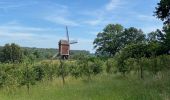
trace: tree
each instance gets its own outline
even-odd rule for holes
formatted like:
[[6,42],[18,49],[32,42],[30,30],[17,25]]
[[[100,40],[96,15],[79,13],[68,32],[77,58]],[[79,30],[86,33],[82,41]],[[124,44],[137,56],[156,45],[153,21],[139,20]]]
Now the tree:
[[147,34],[147,41],[150,42],[161,42],[159,43],[163,42],[164,38],[165,40],[165,35],[161,30],[157,29],[156,31],[151,32]]
[[165,24],[163,28],[163,32],[165,32],[165,37],[163,41],[164,43],[162,46],[163,49],[165,53],[169,53],[170,51],[170,0],[160,0],[160,2],[159,2],[157,7],[156,8],[155,14],[157,17],[158,18],[162,20],[163,22],[164,20],[164,24]]
[[123,26],[122,26],[119,24],[111,24],[107,25],[104,29],[103,32],[98,33],[97,38],[94,40],[93,45],[94,43],[94,48],[96,48],[96,54],[110,56],[114,56],[116,52],[120,50],[120,42],[121,42],[119,38],[120,34],[121,35],[123,31]]
[[116,67],[117,64],[115,59],[111,58],[109,58],[108,60],[107,58],[106,65],[106,72],[109,73],[116,73],[117,70]]
[[61,60],[60,58],[60,64],[58,70],[58,74],[57,72],[58,76],[61,76],[63,83],[64,85],[65,83],[65,77],[69,74],[69,70],[68,69],[69,65],[67,64],[65,60]]
[[170,27],[169,29],[168,25],[164,25],[163,30],[164,31],[161,31],[157,29],[156,31],[152,32],[150,32],[147,36],[147,40],[149,47],[150,48],[148,48],[151,53],[155,55],[153,56],[156,56],[164,54],[168,54],[168,53],[170,49]]
[[22,74],[21,78],[22,76],[20,84],[22,86],[26,86],[27,87],[27,91],[29,94],[30,86],[35,84],[35,74],[33,70],[27,62],[24,66],[24,67],[21,72],[22,72]]
[[165,24],[170,24],[170,0],[159,0],[161,1],[157,4],[158,6],[156,8],[155,14],[157,17],[158,18],[165,22]]
[[94,43],[94,48],[96,48],[96,54],[101,55],[105,55],[111,57],[112,57],[123,48],[127,45],[133,43],[140,43],[144,41],[145,40],[145,36],[142,31],[143,30],[139,30],[133,27],[128,28],[124,29],[123,26],[122,26],[118,24],[114,25],[115,24],[110,24],[108,25],[107,25],[105,29],[104,28],[103,32],[98,33],[97,38],[94,40],[93,45]]
[[117,61],[118,63],[118,67],[119,71],[123,73],[125,76],[125,74],[128,70],[129,69],[127,65],[126,67],[125,61],[130,58],[135,58],[137,62],[139,65],[141,74],[141,78],[143,78],[143,66],[140,66],[139,62],[142,57],[144,57],[148,55],[147,45],[143,43],[139,43],[137,44],[132,44],[128,45],[123,49],[122,50],[119,56]]
[[38,65],[34,65],[33,67],[33,71],[35,74],[35,79],[36,81],[40,81],[44,78],[45,74],[45,72],[42,66]]
[[77,78],[82,76],[81,69],[77,61],[72,63],[71,64],[69,67],[69,73],[74,77],[77,79]]
[[13,62],[17,63],[15,62],[19,63],[17,62],[22,62],[23,58],[23,52],[19,45],[17,45],[13,43],[11,44],[7,44],[4,46],[2,51],[3,55],[3,62],[10,62],[15,63]]
[[165,25],[163,28],[164,33],[165,31],[165,37],[163,41],[164,49],[165,47],[165,52],[170,54],[170,25]]
[[36,58],[42,58],[39,56],[41,56],[39,51],[37,50],[33,52],[33,56],[34,54]]
[[83,59],[78,61],[79,68],[80,68],[81,75],[87,76],[88,80],[90,80],[92,75],[96,75],[100,73],[101,71],[102,73],[102,61],[94,57],[87,57]]
[[123,47],[130,44],[135,43],[141,43],[145,41],[145,35],[144,35],[142,30],[141,29],[137,29],[133,27],[129,27],[131,28],[126,28],[121,36],[121,40],[124,42],[121,42],[125,45]]

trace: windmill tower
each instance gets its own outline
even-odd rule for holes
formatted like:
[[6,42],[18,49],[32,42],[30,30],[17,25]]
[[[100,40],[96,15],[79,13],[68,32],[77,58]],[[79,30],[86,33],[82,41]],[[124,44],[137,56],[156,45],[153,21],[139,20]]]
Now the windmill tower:
[[70,45],[73,44],[77,43],[77,41],[73,40],[70,41],[69,39],[69,35],[67,25],[66,28],[66,34],[67,40],[60,40],[59,43],[59,57],[60,55],[62,59],[68,59],[70,52]]

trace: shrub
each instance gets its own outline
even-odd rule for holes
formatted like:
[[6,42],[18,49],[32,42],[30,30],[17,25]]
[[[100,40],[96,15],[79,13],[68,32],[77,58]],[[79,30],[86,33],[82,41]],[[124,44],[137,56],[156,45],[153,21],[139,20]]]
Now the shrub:
[[105,66],[106,64],[106,72],[109,73],[116,73],[117,71],[117,67],[116,69],[117,63],[115,60],[116,59],[111,58],[107,60]]

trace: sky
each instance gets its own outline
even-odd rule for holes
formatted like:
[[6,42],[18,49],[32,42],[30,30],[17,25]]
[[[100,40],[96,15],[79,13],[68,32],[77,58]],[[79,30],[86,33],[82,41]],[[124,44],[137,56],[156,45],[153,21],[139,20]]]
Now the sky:
[[93,42],[96,37],[97,33],[102,32],[105,26],[109,24],[120,24],[127,28],[131,27],[135,27],[143,30],[145,34],[146,34],[157,29],[161,29],[163,25],[162,21],[161,21],[153,16],[153,13],[157,4],[160,0],[0,0],[0,47],[7,43],[16,43],[22,46],[26,47],[49,48],[58,48],[58,41],[61,39],[66,39],[66,33],[65,26],[68,25],[70,40],[77,40],[79,43],[71,45],[71,49],[76,50],[87,50],[93,53],[95,50],[93,47]]

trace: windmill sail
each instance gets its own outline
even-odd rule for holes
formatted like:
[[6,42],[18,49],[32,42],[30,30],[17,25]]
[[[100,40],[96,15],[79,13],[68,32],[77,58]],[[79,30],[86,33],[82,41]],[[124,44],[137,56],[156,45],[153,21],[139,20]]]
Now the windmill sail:
[[69,38],[68,27],[66,25],[66,35],[68,43],[69,43]]
[[[66,25],[66,38],[68,39],[64,40],[60,40],[59,43],[59,54],[58,55],[63,59],[68,59],[68,58],[70,54],[70,45],[73,44],[78,43],[78,42],[74,40],[72,41],[69,40],[69,37],[68,28]],[[54,59],[57,55],[56,54],[53,56]]]
[[77,40],[70,40],[69,44],[73,44],[78,43]]

